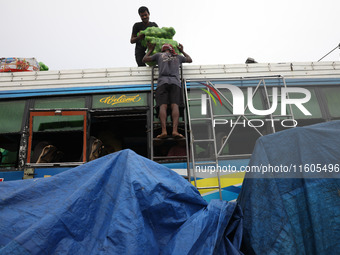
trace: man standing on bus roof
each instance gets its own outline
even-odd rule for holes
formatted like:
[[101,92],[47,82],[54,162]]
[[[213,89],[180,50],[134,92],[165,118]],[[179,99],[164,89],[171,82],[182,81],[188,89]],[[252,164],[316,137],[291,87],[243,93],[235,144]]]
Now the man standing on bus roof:
[[141,40],[143,40],[145,36],[144,34],[139,34],[141,35],[137,36],[138,32],[144,30],[148,27],[158,27],[158,26],[155,22],[151,22],[149,21],[150,13],[147,7],[143,6],[138,9],[138,12],[142,21],[143,22],[138,22],[133,25],[132,33],[130,41],[131,44],[136,44],[135,49],[135,58],[138,66],[147,66],[142,61],[143,57],[145,56],[146,48],[141,45]]
[[159,107],[159,118],[161,122],[162,133],[156,137],[162,139],[167,138],[166,120],[167,118],[167,108],[169,104],[171,106],[172,126],[172,136],[175,138],[184,138],[184,136],[178,132],[179,110],[181,91],[181,84],[179,70],[181,63],[191,63],[192,61],[191,57],[186,53],[184,51],[183,45],[179,44],[178,49],[184,55],[177,55],[172,44],[164,44],[162,47],[161,52],[150,56],[156,46],[148,43],[148,51],[144,57],[142,62],[156,62],[159,68],[159,74],[155,96],[156,100],[156,107]]

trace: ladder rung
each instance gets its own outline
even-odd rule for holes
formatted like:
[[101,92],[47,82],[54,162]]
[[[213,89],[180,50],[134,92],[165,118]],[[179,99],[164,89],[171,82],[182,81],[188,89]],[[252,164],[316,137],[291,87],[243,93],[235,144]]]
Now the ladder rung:
[[193,118],[189,120],[193,121],[206,120],[212,120],[212,118]]
[[195,187],[198,189],[218,189],[221,187],[217,186],[209,186],[211,187],[208,186],[206,187]]
[[205,140],[202,139],[200,140],[195,140],[192,142],[213,142],[216,140],[212,139],[203,139]]
[[202,99],[200,98],[192,98],[188,99],[188,101],[200,101]]
[[211,161],[213,162],[199,162],[201,163],[195,162],[195,165],[204,165],[217,164],[217,162],[215,161]]
[[[179,124],[183,125],[186,123],[183,121],[179,121],[178,124],[181,125]],[[159,121],[154,121],[153,124],[161,124],[161,122]],[[171,124],[172,126],[172,122],[171,121],[167,121],[166,124]]]
[[161,164],[162,163],[184,163],[186,159],[174,159],[170,160],[164,159],[163,160],[161,159],[157,160],[153,160],[153,161]]
[[167,138],[153,138],[153,141],[182,141],[186,139],[185,137],[183,138],[174,138],[170,136]]
[[188,157],[186,156],[154,156],[153,159],[185,159]]

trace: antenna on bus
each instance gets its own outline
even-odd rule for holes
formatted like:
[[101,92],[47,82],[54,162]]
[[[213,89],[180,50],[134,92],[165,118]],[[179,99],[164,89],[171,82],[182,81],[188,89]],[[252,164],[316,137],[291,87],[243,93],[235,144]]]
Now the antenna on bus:
[[332,50],[320,59],[316,62],[319,62],[320,61],[331,53],[338,48],[340,49],[340,42],[339,45],[338,45]]

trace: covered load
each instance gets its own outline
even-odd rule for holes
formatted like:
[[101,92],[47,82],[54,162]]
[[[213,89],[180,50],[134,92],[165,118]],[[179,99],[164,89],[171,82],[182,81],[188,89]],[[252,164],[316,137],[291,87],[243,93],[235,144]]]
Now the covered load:
[[[333,121],[324,123],[282,131],[275,134],[264,136],[257,140],[255,148],[248,166],[248,170],[253,169],[253,173],[247,171],[238,200],[244,215],[244,230],[242,250],[247,254],[326,254],[338,254],[340,249],[340,121]],[[259,173],[254,170],[262,168]]]
[[129,149],[106,156],[52,177],[0,183],[0,254],[144,254],[239,254],[242,232],[242,214],[237,204],[216,200],[207,204],[195,187],[182,177],[168,168],[140,156]]

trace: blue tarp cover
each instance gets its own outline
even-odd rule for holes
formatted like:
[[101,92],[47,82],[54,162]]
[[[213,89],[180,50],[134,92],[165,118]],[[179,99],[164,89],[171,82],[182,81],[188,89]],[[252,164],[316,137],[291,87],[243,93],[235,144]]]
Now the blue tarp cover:
[[140,156],[130,150],[124,150],[96,160],[49,178],[35,179],[0,183],[0,254],[157,254],[239,254],[242,236],[242,215],[238,204],[215,200],[208,204],[194,187],[182,177],[165,167]]
[[[262,173],[247,173],[238,200],[244,214],[244,231],[242,249],[246,254],[319,254],[340,254],[340,175],[339,169],[340,159],[340,120],[325,123],[287,130],[275,134],[262,137],[257,141],[249,166],[279,166],[302,165],[306,167],[305,172],[298,176],[303,178],[291,178],[296,176],[281,172],[266,174],[265,179]],[[322,177],[333,177],[331,178],[316,178],[306,171],[313,168],[312,164],[328,165],[324,169],[327,173],[322,173]],[[330,171],[332,167],[334,171]]]

